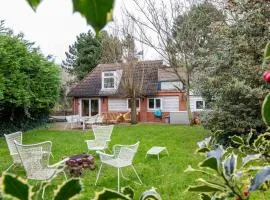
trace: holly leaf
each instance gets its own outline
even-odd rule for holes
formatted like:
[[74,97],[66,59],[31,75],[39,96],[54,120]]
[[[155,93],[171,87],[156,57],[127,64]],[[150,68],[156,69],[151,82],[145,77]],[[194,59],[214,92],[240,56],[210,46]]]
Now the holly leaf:
[[3,187],[3,192],[6,194],[18,199],[23,200],[28,200],[29,194],[29,186],[23,181],[16,177],[9,174],[5,174],[3,177],[2,185]]
[[264,59],[266,59],[270,57],[270,41],[266,46],[264,53]]
[[73,6],[74,12],[79,12],[82,16],[86,18],[88,24],[92,26],[95,30],[97,34],[107,23],[108,22],[112,21],[113,8],[114,4],[114,0],[72,0],[73,2]]
[[270,94],[269,94],[265,97],[262,107],[262,117],[265,123],[269,126],[270,126]]
[[[109,22],[113,20],[113,11],[114,1],[116,0],[72,0],[73,4],[73,8],[74,12],[79,12],[82,16],[86,18],[88,24],[92,26],[96,32],[97,33]],[[43,0],[26,0],[33,10],[36,11],[36,9],[41,2]]]
[[36,11],[36,9],[41,2],[43,0],[26,0],[33,10]]

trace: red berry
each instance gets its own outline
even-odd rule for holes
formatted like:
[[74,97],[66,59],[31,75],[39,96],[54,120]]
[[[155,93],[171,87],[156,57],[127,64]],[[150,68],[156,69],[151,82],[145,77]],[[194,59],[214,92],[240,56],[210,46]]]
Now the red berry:
[[266,82],[270,83],[270,71],[265,71],[263,75],[263,77]]
[[245,191],[243,192],[244,196],[249,196],[249,192],[247,191]]

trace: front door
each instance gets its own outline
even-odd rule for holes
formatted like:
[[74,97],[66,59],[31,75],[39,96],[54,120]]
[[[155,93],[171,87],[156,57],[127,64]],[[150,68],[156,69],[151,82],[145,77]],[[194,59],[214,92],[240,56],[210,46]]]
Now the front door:
[[99,100],[97,99],[90,99],[91,104],[90,108],[91,106],[91,116],[93,116],[99,114]]

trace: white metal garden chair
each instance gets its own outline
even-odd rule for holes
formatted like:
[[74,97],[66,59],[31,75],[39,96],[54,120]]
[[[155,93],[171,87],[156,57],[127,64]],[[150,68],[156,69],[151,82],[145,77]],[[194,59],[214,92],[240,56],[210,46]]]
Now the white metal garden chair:
[[140,178],[133,165],[132,166],[133,159],[138,149],[139,143],[138,141],[136,144],[130,145],[114,145],[113,149],[114,153],[113,155],[102,153],[104,152],[98,151],[96,152],[100,155],[101,164],[100,169],[99,169],[96,180],[95,185],[97,184],[101,171],[103,164],[104,164],[117,168],[118,172],[118,191],[120,191],[120,171],[122,175],[125,178],[122,173],[121,167],[122,168],[130,166],[131,166],[141,184],[142,184],[142,182]]
[[85,130],[87,126],[87,125],[91,125],[96,124],[97,118],[98,115],[96,115],[89,117],[85,117],[83,121],[83,130]]
[[90,151],[95,151],[100,150],[98,151],[103,151],[108,148],[108,144],[110,140],[111,135],[114,127],[114,125],[102,125],[104,126],[96,125],[92,125],[92,129],[94,134],[95,139],[93,140],[86,140],[87,145],[88,149],[88,153]]
[[[35,144],[24,145],[15,141],[14,142],[22,164],[26,172],[27,178],[29,179],[41,181],[49,181],[53,179],[58,173],[63,172],[66,179],[66,175],[64,171],[64,163],[66,159],[59,162],[53,165],[49,165],[50,153],[52,142],[48,141],[43,142]],[[44,199],[44,195],[46,187],[43,187],[42,195],[42,199]]]
[[70,116],[66,116],[66,120],[67,122],[65,128],[65,130],[68,126],[72,129],[73,129],[75,124],[78,125],[79,122],[80,124],[80,119],[79,115],[68,115]]
[[13,160],[13,162],[6,170],[6,172],[12,167],[16,165],[21,165],[21,160],[17,151],[16,147],[14,143],[14,139],[15,140],[19,143],[22,144],[22,133],[20,130],[19,132],[15,132],[10,134],[6,134],[4,135],[9,149],[10,154]]
[[98,115],[96,120],[96,124],[103,124],[104,116],[102,115]]

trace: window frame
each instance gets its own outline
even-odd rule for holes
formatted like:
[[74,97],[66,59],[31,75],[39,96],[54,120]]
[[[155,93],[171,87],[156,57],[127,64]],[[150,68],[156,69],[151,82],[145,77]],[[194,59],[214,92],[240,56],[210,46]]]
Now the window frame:
[[[105,71],[103,72],[102,73],[102,89],[105,90],[109,90],[116,89],[116,71]],[[105,80],[104,82],[105,78],[113,78],[114,80],[114,87],[110,88],[105,88],[104,86]],[[113,73],[113,75],[109,76],[105,76],[105,73]]]
[[[204,110],[205,108],[205,101],[203,100],[196,100],[195,102],[195,106],[196,110]],[[197,108],[197,102],[202,102],[202,108]]]
[[[136,98],[136,101],[139,100],[139,107],[136,106],[136,110],[140,110],[141,103],[140,98]],[[129,108],[129,100],[132,98],[127,98],[127,110],[131,110],[131,108]]]
[[[147,101],[147,106],[148,110],[153,111],[158,110],[156,109],[161,109],[162,111],[162,98],[157,98],[159,97],[155,98],[156,97],[152,98],[148,98]],[[149,108],[149,103],[150,99],[154,99],[154,108]],[[156,105],[156,100],[160,100],[160,108],[157,108]]]

